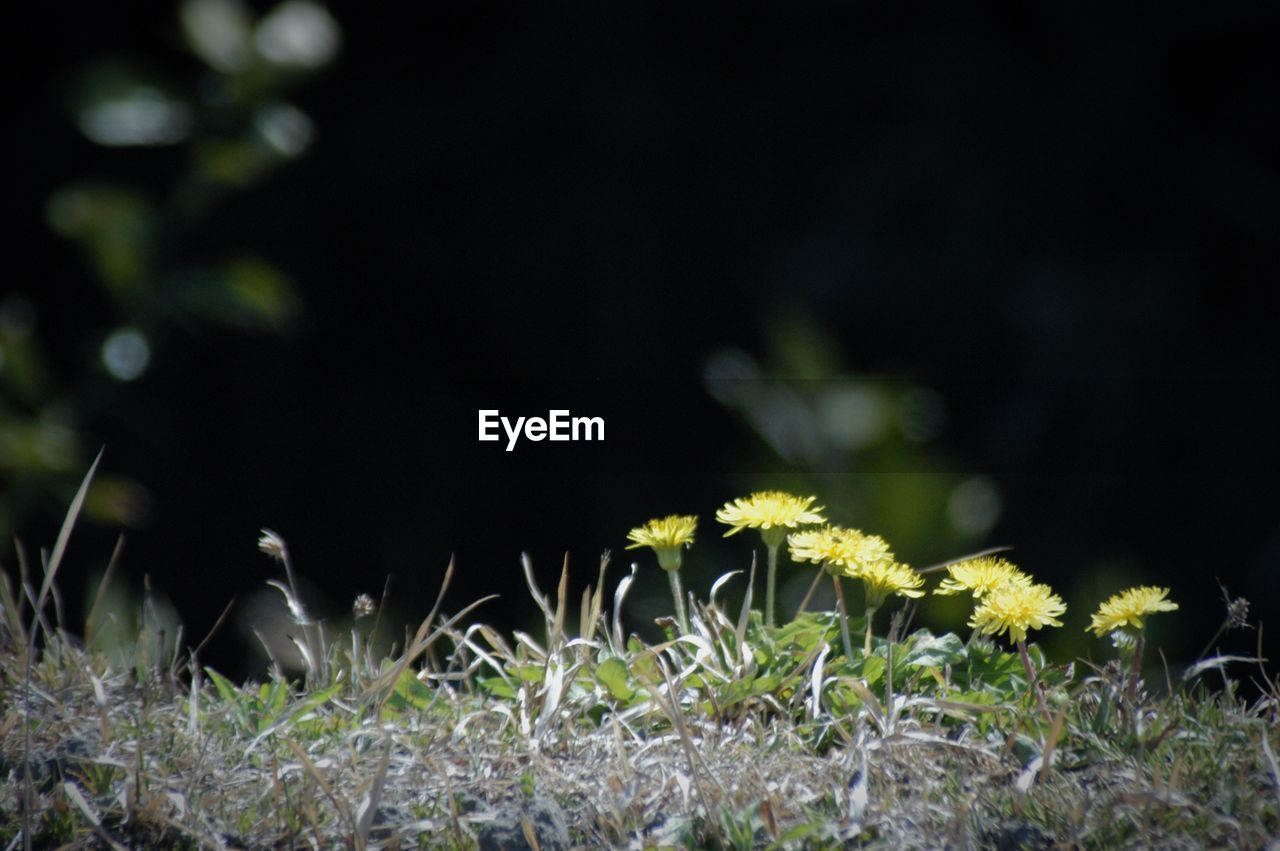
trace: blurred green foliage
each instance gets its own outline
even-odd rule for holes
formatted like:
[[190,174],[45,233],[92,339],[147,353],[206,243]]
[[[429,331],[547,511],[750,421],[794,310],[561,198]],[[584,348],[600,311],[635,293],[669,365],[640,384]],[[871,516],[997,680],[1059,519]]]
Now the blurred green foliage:
[[[239,0],[187,0],[178,9],[185,48],[201,61],[157,71],[155,57],[114,58],[84,67],[69,88],[66,106],[75,129],[103,148],[166,149],[147,172],[160,180],[72,180],[52,193],[45,208],[48,226],[78,250],[99,292],[86,292],[79,303],[52,305],[18,289],[0,299],[0,537],[7,537],[34,517],[55,512],[75,488],[90,455],[102,441],[98,431],[104,411],[121,415],[119,385],[138,381],[179,342],[177,331],[199,327],[257,334],[288,332],[302,307],[294,283],[269,260],[243,248],[196,248],[195,238],[208,218],[231,198],[252,189],[307,152],[314,134],[311,118],[287,98],[333,61],[341,45],[341,28],[323,7],[308,0],[286,0],[259,16]],[[98,477],[85,508],[86,517],[114,525],[137,526],[145,520],[148,495],[144,484],[120,475]],[[55,325],[73,312],[79,321],[92,310],[94,345],[78,353],[51,353],[39,334],[41,324]]]
[[[817,495],[833,522],[885,536],[899,557],[919,568],[1006,541],[988,540],[1003,512],[1003,497],[998,483],[988,476],[963,470],[940,444],[947,426],[948,406],[944,396],[926,382],[903,377],[865,375],[848,368],[840,344],[817,318],[798,312],[777,317],[769,327],[769,348],[761,358],[733,348],[713,353],[703,374],[709,392],[760,437],[762,456],[743,469],[788,469],[775,475],[742,477],[743,492],[774,486],[805,495]],[[958,629],[969,610],[943,598],[923,601],[933,620]],[[812,578],[812,570],[779,570],[784,612],[788,600],[802,597]],[[819,590],[821,605],[830,605],[825,582]]]

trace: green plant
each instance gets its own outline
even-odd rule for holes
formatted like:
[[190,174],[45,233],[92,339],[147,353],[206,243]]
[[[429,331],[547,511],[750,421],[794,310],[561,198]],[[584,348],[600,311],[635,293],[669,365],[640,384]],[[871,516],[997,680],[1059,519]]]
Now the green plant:
[[[831,612],[807,612],[772,628],[752,604],[752,572],[730,571],[687,610],[687,627],[652,645],[623,630],[623,609],[639,573],[623,575],[609,596],[608,557],[580,598],[570,597],[567,565],[553,594],[540,589],[527,556],[521,566],[543,626],[507,635],[469,618],[481,602],[445,611],[451,566],[433,608],[398,654],[375,659],[360,618],[344,629],[303,617],[316,642],[294,673],[279,664],[264,682],[233,683],[212,669],[117,664],[98,648],[76,645],[56,613],[18,605],[55,599],[53,570],[45,574],[46,594],[0,570],[0,757],[6,798],[23,800],[23,817],[0,825],[2,843],[169,847],[264,845],[472,847],[503,823],[537,845],[754,848],[1051,844],[1087,846],[1261,846],[1280,829],[1276,690],[1246,703],[1232,680],[1215,692],[1198,679],[1247,657],[1207,658],[1164,696],[1131,687],[1131,665],[1055,664],[1025,638],[1035,614],[1049,618],[1047,597],[1002,620],[1018,648],[1004,650],[979,629],[969,637],[907,625],[909,612],[900,609],[870,648],[847,645]],[[946,566],[952,583],[978,594],[978,610],[1009,583],[979,589],[963,559]],[[722,600],[728,585],[746,579],[744,603],[730,612]],[[56,569],[75,521],[72,511],[49,562]],[[296,566],[289,563],[280,590],[295,594]],[[974,618],[984,627],[1011,603]],[[1228,621],[1238,627],[1240,606],[1229,599]],[[368,598],[355,607],[369,618],[376,607]],[[288,553],[276,535],[270,549]]]

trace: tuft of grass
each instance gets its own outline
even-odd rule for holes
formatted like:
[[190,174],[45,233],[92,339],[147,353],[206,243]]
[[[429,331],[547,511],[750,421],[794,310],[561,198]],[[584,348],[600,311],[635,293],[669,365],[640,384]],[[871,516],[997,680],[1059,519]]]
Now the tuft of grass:
[[[91,644],[81,645],[42,609],[54,590],[52,557],[40,587],[0,574],[0,847],[222,848],[227,847],[475,848],[480,847],[766,848],[905,847],[1264,847],[1280,830],[1277,694],[1270,678],[1261,698],[1246,702],[1233,678],[1214,690],[1199,678],[1235,663],[1230,656],[1205,660],[1183,681],[1133,687],[1127,663],[1052,665],[1034,643],[1011,653],[988,639],[906,628],[901,615],[867,648],[845,648],[836,612],[807,612],[775,628],[751,608],[750,573],[729,572],[714,584],[706,601],[690,600],[686,628],[669,618],[665,640],[649,644],[623,630],[623,613],[636,568],[611,586],[606,552],[595,583],[571,597],[566,568],[552,593],[539,588],[528,556],[521,560],[528,591],[543,620],[540,630],[505,634],[471,618],[480,601],[449,611],[449,571],[433,608],[398,654],[376,659],[359,620],[345,636],[295,610],[301,670],[290,676],[278,665],[264,682],[237,683],[197,664],[198,648],[180,663],[119,665]],[[718,599],[730,583],[746,581],[748,599],[734,612]],[[295,565],[279,588],[296,596]]]

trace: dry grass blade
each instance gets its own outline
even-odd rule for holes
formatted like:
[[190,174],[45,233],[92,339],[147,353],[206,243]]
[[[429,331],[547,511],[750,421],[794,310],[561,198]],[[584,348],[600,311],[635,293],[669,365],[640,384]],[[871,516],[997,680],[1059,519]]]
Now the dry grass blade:
[[1013,550],[1013,545],[1000,545],[951,559],[916,570],[921,574],[930,574],[942,571],[949,566],[962,562]]
[[356,824],[347,801],[336,795],[330,785],[302,747],[290,738],[282,738],[283,742],[299,760],[302,766],[307,773],[316,783],[324,794],[351,829],[351,836],[355,847],[361,851],[365,847],[363,842],[359,841],[355,828]]
[[379,807],[390,763],[391,750],[392,744],[389,738],[385,744],[383,755],[373,777],[372,784],[359,809],[355,830],[358,844],[367,845],[371,829]]
[[93,603],[85,620],[85,642],[86,646],[92,647],[96,637],[98,621],[98,612],[105,598],[107,590],[123,551],[125,540],[123,532],[118,537],[106,569],[100,582]]
[[111,848],[121,851],[128,851],[126,847],[114,840],[102,825],[100,817],[95,813],[74,783],[64,782],[61,787],[65,795],[89,823],[96,835]]
[[545,595],[540,591],[533,573],[533,568],[530,556],[527,552],[521,554],[521,564],[531,596],[543,615],[548,624],[554,622],[555,616]]
[[554,618],[549,625],[548,644],[549,649],[558,647],[563,634],[567,609],[566,604],[568,576],[568,554],[566,553],[563,564],[560,578],[557,589],[557,601]]
[[15,639],[17,644],[25,647],[27,643],[26,630],[22,620],[21,608],[17,598],[15,598],[8,573],[0,569],[0,608],[3,612],[3,624],[1,624],[11,637]]
[[1276,757],[1270,745],[1268,738],[1267,730],[1264,728],[1262,732],[1261,739],[1262,749],[1273,781],[1275,794],[1279,803],[1280,801],[1280,765],[1278,765]]
[[485,603],[497,598],[497,594],[492,594],[475,601],[444,622],[440,627],[426,635],[433,617],[428,617],[419,628],[409,646],[397,661],[391,667],[372,682],[362,693],[362,697],[366,698],[383,692],[383,703],[390,694],[390,690],[399,679],[404,670],[425,652],[440,636],[448,633],[456,623],[476,608]]
[[754,579],[757,566],[756,554],[753,549],[752,559],[747,586],[735,633],[736,641],[739,648],[743,646],[750,615],[754,584]]
[[1068,707],[1064,705],[1056,714],[1046,738],[1043,753],[1043,760],[1039,778],[1039,782],[1043,783],[1048,779],[1049,773],[1053,765],[1053,760],[1056,748],[1065,730]]
[[105,450],[100,450],[85,476],[77,492],[70,505],[48,561],[37,602],[37,610],[41,610],[49,594],[66,550],[69,539],[88,492],[91,482]]
[[[601,556],[597,585],[592,596],[590,621],[592,634],[600,621],[603,610],[604,587],[606,574],[611,558],[610,550],[605,550]],[[584,631],[581,637],[588,638],[591,633]]]
[[621,622],[621,616],[624,600],[637,574],[638,568],[637,563],[632,563],[630,574],[622,579],[615,590],[613,615],[610,636],[611,650],[616,654],[624,653],[625,647]]

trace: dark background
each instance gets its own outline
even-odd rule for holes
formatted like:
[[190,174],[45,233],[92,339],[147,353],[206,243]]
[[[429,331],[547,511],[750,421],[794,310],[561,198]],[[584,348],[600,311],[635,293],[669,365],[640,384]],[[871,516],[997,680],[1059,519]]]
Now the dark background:
[[[933,515],[893,542],[916,565],[993,544],[1016,544],[1015,560],[1062,590],[1071,606],[1059,653],[1109,651],[1081,638],[1087,614],[1102,597],[1134,582],[1170,585],[1184,611],[1166,618],[1159,637],[1173,660],[1192,659],[1222,619],[1218,577],[1272,624],[1280,610],[1269,590],[1280,552],[1277,488],[1274,282],[1277,250],[1276,61],[1268,30],[1244,11],[1127,20],[1078,8],[996,7],[975,14],[819,4],[691,10],[643,3],[510,9],[462,4],[331,4],[343,44],[335,62],[289,92],[316,125],[311,151],[262,182],[224,199],[180,244],[192,256],[249,246],[297,282],[302,317],[280,338],[177,323],[137,382],[88,377],[103,331],[121,320],[78,253],[44,222],[47,198],[68,180],[109,176],[161,193],[188,164],[185,148],[104,148],[78,134],[65,105],[76,75],[104,56],[127,58],[198,91],[203,67],[185,48],[172,6],[120,3],[23,10],[23,48],[8,61],[15,91],[7,219],[12,269],[0,287],[27,299],[64,396],[83,395],[79,465],[14,515],[28,542],[51,542],[65,497],[102,443],[106,470],[130,476],[148,493],[146,516],[129,535],[123,568],[134,585],[148,572],[198,637],[232,596],[250,594],[274,573],[253,545],[262,525],[281,531],[331,617],[393,575],[393,598],[407,619],[426,613],[450,553],[459,558],[452,607],[491,590],[504,594],[482,616],[509,627],[531,616],[516,557],[528,549],[549,587],[567,550],[575,589],[593,579],[600,550],[623,548],[627,528],[670,511],[702,516],[691,587],[747,563],[747,540],[717,541],[713,512],[727,498],[776,484],[815,493],[848,523],[930,511],[956,480],[977,476],[1001,494],[999,521],[979,535],[930,534]],[[791,454],[771,446],[747,414],[710,394],[706,377],[725,364],[746,364],[743,381],[815,398],[830,387],[925,387],[945,405],[945,428],[886,448]],[[607,420],[605,444],[477,444],[478,407],[529,416],[559,407]],[[102,523],[75,540],[65,582],[84,584],[109,553],[115,529]],[[210,651],[223,666],[254,666],[229,630]]]

